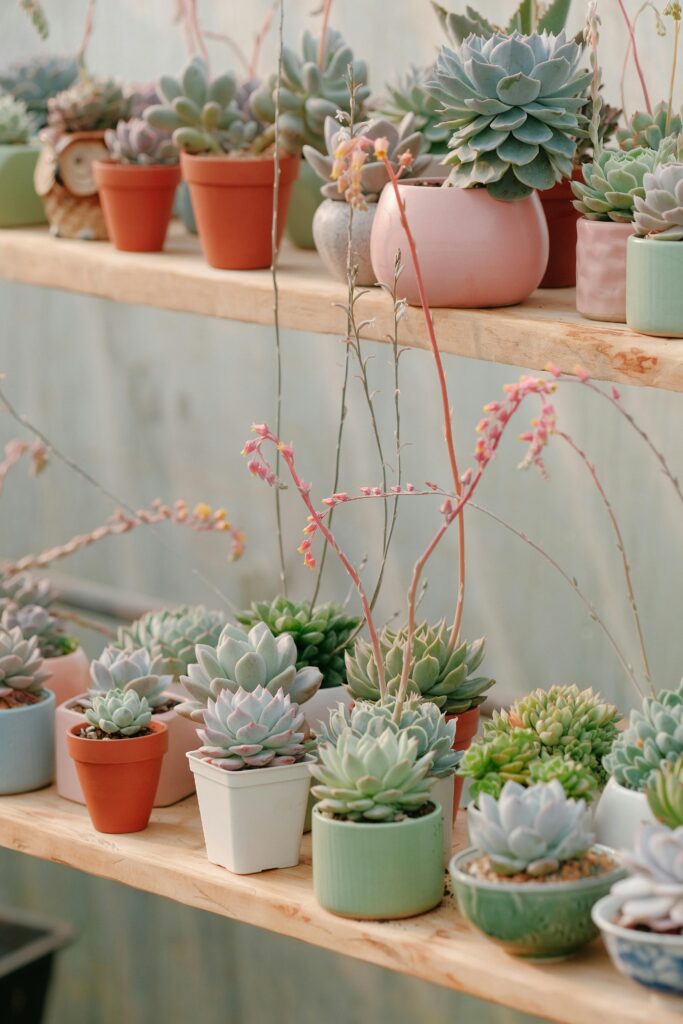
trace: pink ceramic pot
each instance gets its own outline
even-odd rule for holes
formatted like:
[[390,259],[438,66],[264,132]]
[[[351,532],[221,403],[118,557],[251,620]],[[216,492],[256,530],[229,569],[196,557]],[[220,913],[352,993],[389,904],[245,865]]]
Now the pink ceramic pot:
[[624,323],[626,319],[626,268],[627,242],[633,231],[633,224],[591,220],[582,217],[577,223],[577,253],[576,302],[577,310],[585,317],[596,320]]
[[[187,762],[186,753],[197,749],[200,744],[196,731],[196,724],[178,715],[173,710],[154,716],[154,721],[162,723],[167,727],[168,741],[168,751],[162,763],[161,773],[154,803],[154,807],[169,806],[195,792],[194,778]],[[81,804],[85,803],[75,764],[68,752],[67,736],[71,727],[85,722],[85,717],[70,708],[88,695],[82,691],[79,696],[71,699],[57,708],[55,714],[56,742],[56,781],[58,794],[62,797]],[[177,695],[170,692],[169,696],[177,699]]]
[[[522,302],[540,285],[548,262],[549,244],[547,223],[537,195],[513,203],[492,199],[484,188],[464,189],[441,186],[439,179],[417,179],[399,183],[399,189],[416,244],[429,304],[436,307],[464,308],[505,306]],[[380,197],[371,235],[371,259],[378,281],[387,283],[393,281],[395,256],[400,248],[404,267],[398,286],[400,294],[412,305],[420,305],[416,279],[393,188],[387,184]]]
[[50,677],[46,684],[46,688],[54,693],[57,706],[84,692],[90,684],[89,667],[89,661],[82,648],[78,646],[76,650],[67,655],[46,659],[43,666],[45,670],[50,672]]

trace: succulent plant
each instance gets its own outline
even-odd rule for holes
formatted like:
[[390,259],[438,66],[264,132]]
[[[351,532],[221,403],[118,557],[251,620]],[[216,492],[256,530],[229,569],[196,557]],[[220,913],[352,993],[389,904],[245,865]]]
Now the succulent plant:
[[141,118],[135,118],[128,121],[120,121],[114,129],[108,129],[105,133],[105,143],[115,163],[144,165],[176,163],[178,159],[178,151],[170,134],[153,127]]
[[88,694],[94,703],[95,696],[114,690],[125,692],[135,692],[138,696],[146,698],[148,705],[153,708],[165,706],[169,701],[165,693],[173,681],[171,675],[164,672],[165,666],[162,656],[152,657],[145,648],[119,650],[112,646],[107,646],[98,659],[92,661],[90,669],[92,684]]
[[613,885],[612,893],[623,900],[619,924],[625,927],[645,929],[658,933],[680,934],[683,930],[683,826],[671,830],[664,825],[646,824],[639,830],[633,852],[622,851],[622,858],[633,875]]
[[[397,174],[399,170],[399,159],[403,153],[408,152],[413,156],[413,162],[407,170],[408,176],[419,176],[432,160],[428,154],[421,155],[425,145],[423,136],[415,129],[414,116],[407,114],[397,127],[386,119],[376,118],[357,125],[352,135],[373,139],[385,138],[389,141],[388,158]],[[326,198],[345,201],[345,193],[339,182],[330,180],[335,160],[334,154],[339,144],[350,137],[350,129],[339,125],[334,118],[328,117],[325,122],[324,131],[327,154],[320,153],[315,147],[306,145],[303,149],[303,154],[307,162],[325,183],[320,190]],[[371,156],[361,169],[361,186],[365,202],[376,202],[389,177],[383,162]]]
[[147,108],[144,116],[149,125],[161,131],[172,132],[174,142],[179,149],[192,154],[218,154],[247,149],[252,146],[260,131],[258,123],[244,116],[236,101],[237,84],[233,74],[224,74],[211,81],[206,63],[201,57],[193,57],[177,79],[170,76],[162,76],[157,88],[163,102]]
[[433,759],[432,752],[419,756],[418,740],[402,731],[383,730],[378,736],[370,735],[358,736],[349,728],[342,731],[335,741],[323,743],[318,747],[319,763],[311,765],[311,771],[319,784],[312,788],[313,795],[319,800],[318,807],[322,813],[353,821],[387,822],[398,820],[411,812],[417,811],[428,803],[430,798],[430,775]]
[[39,696],[50,674],[41,670],[43,664],[36,637],[25,638],[20,628],[16,627],[10,629],[0,626],[0,691],[8,689]]
[[[446,713],[462,713],[481,704],[485,699],[484,693],[495,681],[485,677],[470,677],[484,658],[485,639],[462,643],[452,651],[449,647],[448,640],[449,632],[444,621],[433,627],[421,623],[415,630],[413,648],[413,664],[410,675],[408,692],[419,694],[432,701]],[[347,685],[354,699],[376,701],[380,698],[378,677],[372,646],[362,639],[357,639],[352,653],[346,653]],[[383,654],[388,695],[396,695],[399,686],[405,645],[405,630],[395,633],[385,627],[380,636],[380,646]]]
[[295,602],[279,595],[271,602],[261,601],[253,602],[251,607],[236,616],[237,622],[244,626],[250,627],[260,621],[266,624],[275,637],[287,632],[295,641],[297,652],[296,669],[312,666],[319,669],[323,676],[322,687],[340,686],[345,680],[344,653],[349,648],[349,638],[359,625],[360,621],[357,617],[346,614],[343,608],[333,603],[312,606],[308,601]]
[[195,663],[195,648],[197,644],[215,646],[226,623],[226,617],[222,612],[208,610],[202,604],[161,610],[146,613],[130,625],[119,629],[115,646],[121,649],[145,648],[152,658],[162,657],[163,661],[163,671],[177,678],[186,673],[189,665]]
[[28,142],[34,128],[30,115],[24,102],[9,95],[0,97],[0,145],[24,144]]
[[215,700],[209,700],[204,715],[205,728],[197,730],[203,745],[198,752],[213,764],[228,770],[285,766],[301,761],[306,755],[304,741],[304,717],[296,703],[280,689],[275,694],[258,685],[254,690],[237,689],[234,693],[228,689],[221,690]]
[[572,181],[571,186],[576,199],[572,202],[574,206],[586,219],[629,223],[633,221],[635,197],[644,195],[643,180],[646,173],[652,171],[657,161],[657,153],[652,150],[639,148],[628,151],[617,151],[603,150],[595,160],[582,165],[583,183]]
[[442,26],[448,37],[457,46],[472,34],[487,38],[497,33],[507,35],[516,31],[528,34],[545,31],[557,34],[564,30],[572,0],[552,0],[544,5],[536,4],[536,19],[534,15],[534,6],[526,0],[521,1],[505,27],[495,26],[468,4],[464,14],[451,12],[432,0],[432,5]]
[[[604,149],[615,137],[623,110],[601,101],[598,129],[598,137],[600,148]],[[577,167],[594,159],[594,147],[589,135],[578,139],[575,161]],[[589,97],[585,106],[581,112],[589,123],[592,119],[593,105],[593,100]]]
[[152,711],[146,698],[133,690],[123,690],[115,688],[105,693],[98,694],[93,698],[92,706],[86,709],[85,716],[91,728],[86,728],[86,735],[92,738],[96,737],[98,731],[104,733],[108,736],[133,737],[146,730],[152,718]]
[[517,31],[508,36],[496,34],[487,39],[471,36],[453,51],[444,46],[436,63],[434,80],[429,85],[430,92],[442,105],[443,123],[453,131],[448,145],[451,152],[444,162],[451,165],[449,182],[457,187],[485,186],[492,197],[504,200],[518,200],[571,176],[578,138],[583,137],[585,118],[579,112],[586,102],[585,92],[592,74],[578,68],[582,49],[561,32],[557,37],[546,33],[524,36]]
[[652,114],[640,111],[635,112],[630,119],[628,127],[617,131],[617,139],[620,146],[623,150],[632,150],[638,148],[658,149],[663,139],[680,134],[683,130],[683,108],[680,114],[673,114],[667,129],[668,104],[663,101],[655,106]]
[[446,722],[436,705],[417,696],[412,696],[404,702],[398,723],[394,719],[396,698],[387,698],[384,703],[373,703],[366,701],[357,701],[351,709],[342,704],[330,712],[328,725],[321,729],[318,736],[319,741],[336,744],[341,734],[348,728],[357,736],[370,735],[377,736],[387,729],[397,733],[402,732],[418,741],[418,759],[430,752],[434,755],[429,775],[433,777],[446,777],[453,774],[462,757],[462,752],[453,749],[456,731],[456,721]]
[[634,222],[636,235],[650,239],[664,241],[683,241],[683,162],[659,165],[650,173],[645,174],[643,182],[644,188],[644,197],[637,196],[635,200]]
[[683,682],[676,691],[661,691],[656,698],[648,697],[644,699],[641,710],[633,709],[630,714],[629,725],[615,740],[609,753],[603,759],[604,768],[624,787],[643,792],[664,761],[676,762],[683,753]]
[[433,153],[445,153],[450,131],[441,124],[442,118],[438,102],[426,89],[427,82],[433,78],[433,66],[422,68],[412,66],[406,74],[386,86],[387,94],[376,106],[379,116],[399,125],[407,114],[412,114],[414,119],[414,129],[422,134],[425,141],[425,150]]
[[273,695],[281,689],[295,704],[303,704],[320,688],[322,673],[312,665],[296,670],[297,650],[293,637],[286,632],[275,638],[265,623],[259,622],[247,632],[230,624],[224,627],[216,645],[198,644],[196,648],[196,663],[189,666],[187,674],[182,677],[182,684],[189,698],[177,708],[178,713],[201,723],[209,700],[215,700],[224,689],[236,693],[240,688],[249,692],[263,686]]
[[45,608],[35,605],[19,605],[0,600],[2,611],[1,624],[7,631],[18,627],[25,638],[36,637],[41,656],[46,659],[66,655],[75,650],[78,645],[74,638],[65,633],[62,623]]
[[0,599],[20,605],[37,605],[48,608],[56,599],[56,594],[49,580],[44,577],[35,577],[27,573],[17,573],[13,574],[0,571]]
[[616,725],[618,714],[616,707],[603,701],[600,695],[589,689],[581,691],[575,685],[567,686],[553,686],[548,690],[538,689],[517,701],[506,711],[494,711],[491,722],[484,726],[484,735],[488,738],[498,732],[508,733],[521,728],[534,730],[542,745],[542,754],[547,757],[558,753],[590,769],[601,785],[607,778],[601,760],[610,750],[617,732]]
[[664,761],[651,777],[646,789],[647,800],[651,810],[657,820],[673,829],[683,826],[683,754],[675,762]]
[[459,768],[458,774],[471,779],[470,794],[474,799],[483,791],[497,798],[507,781],[514,781],[523,785],[528,784],[530,776],[530,765],[539,759],[541,744],[534,731],[530,729],[516,729],[509,732],[496,733],[486,738],[480,738],[473,743],[466,752]]
[[127,90],[127,94],[129,102],[129,118],[142,118],[145,112],[150,106],[159,104],[161,99],[159,95],[156,83],[151,83],[146,83],[129,86]]
[[73,86],[48,100],[48,127],[52,133],[59,134],[69,132],[104,131],[115,127],[119,120],[126,120],[129,114],[129,100],[125,95],[120,83],[114,79],[84,76]]
[[10,94],[16,99],[24,102],[33,118],[37,129],[43,127],[47,121],[48,99],[69,88],[78,78],[78,64],[76,58],[47,56],[33,58],[13,64],[0,73],[0,90]]
[[[328,28],[322,71],[318,64],[319,41],[307,30],[303,35],[300,56],[287,46],[283,47],[280,95],[279,134],[286,149],[297,153],[305,143],[323,153],[325,148],[324,125],[326,117],[335,117],[338,110],[349,112],[350,100],[347,75],[350,64],[356,92],[355,112],[357,122],[363,118],[365,105],[370,91],[367,85],[367,67],[364,61],[356,60],[339,32]],[[273,126],[275,119],[275,97],[277,77],[272,76],[251,94],[250,105],[253,115],[266,125]],[[273,134],[272,128],[267,134],[272,142]]]
[[556,872],[564,861],[580,857],[593,843],[594,837],[588,830],[585,801],[568,799],[559,781],[555,780],[550,782],[541,782],[526,788],[513,781],[507,781],[497,800],[487,793],[481,793],[477,805],[471,803],[468,808],[468,825],[471,843],[488,856],[494,870],[504,876],[524,872],[533,878]]
[[598,783],[595,776],[588,767],[560,754],[549,757],[542,757],[531,763],[529,767],[529,780],[528,785],[556,780],[561,784],[565,793],[568,797],[576,799],[583,798],[587,803],[591,802],[598,792]]

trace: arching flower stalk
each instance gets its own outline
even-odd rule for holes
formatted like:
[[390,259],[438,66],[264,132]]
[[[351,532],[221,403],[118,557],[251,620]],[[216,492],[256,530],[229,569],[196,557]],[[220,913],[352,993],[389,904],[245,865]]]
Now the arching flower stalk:
[[0,464],[0,494],[2,494],[6,478],[12,468],[20,462],[24,456],[29,456],[31,460],[30,472],[32,476],[37,476],[46,467],[48,460],[48,449],[41,441],[27,442],[14,439],[5,444],[4,452],[5,458]]

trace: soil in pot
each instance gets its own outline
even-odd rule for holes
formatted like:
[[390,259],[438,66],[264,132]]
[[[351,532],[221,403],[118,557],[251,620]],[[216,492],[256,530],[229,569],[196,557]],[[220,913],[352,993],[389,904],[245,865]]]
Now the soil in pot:
[[96,161],[93,165],[93,171],[99,194],[109,235],[115,247],[120,250],[137,252],[158,251],[163,249],[177,187],[180,182],[180,168],[176,165],[148,165],[118,164],[112,161]]

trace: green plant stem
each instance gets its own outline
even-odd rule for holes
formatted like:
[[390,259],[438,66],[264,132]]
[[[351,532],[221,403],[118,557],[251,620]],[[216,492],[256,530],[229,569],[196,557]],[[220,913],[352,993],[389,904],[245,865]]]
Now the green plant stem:
[[666,122],[665,135],[669,134],[673,110],[673,97],[677,66],[678,50],[680,31],[680,17],[675,19],[674,26],[674,43],[673,50],[672,67],[670,79]]
[[630,43],[630,50],[632,51],[637,72],[643,93],[644,100],[648,114],[652,115],[652,109],[646,84],[639,58],[633,25],[626,11],[623,0],[617,0],[620,9],[627,26]]
[[[277,271],[278,253],[278,230],[280,169],[279,124],[281,82],[282,75],[284,22],[284,0],[280,0],[278,27],[278,66],[275,96],[274,180],[271,231],[271,273],[273,289],[273,309],[276,355],[276,431],[279,438],[281,434],[282,410],[282,353],[279,308],[279,289]],[[288,597],[284,548],[281,505],[279,488],[275,488],[275,505],[279,567],[280,588],[284,596]],[[274,470],[278,474],[280,466],[280,454],[277,450]]]

